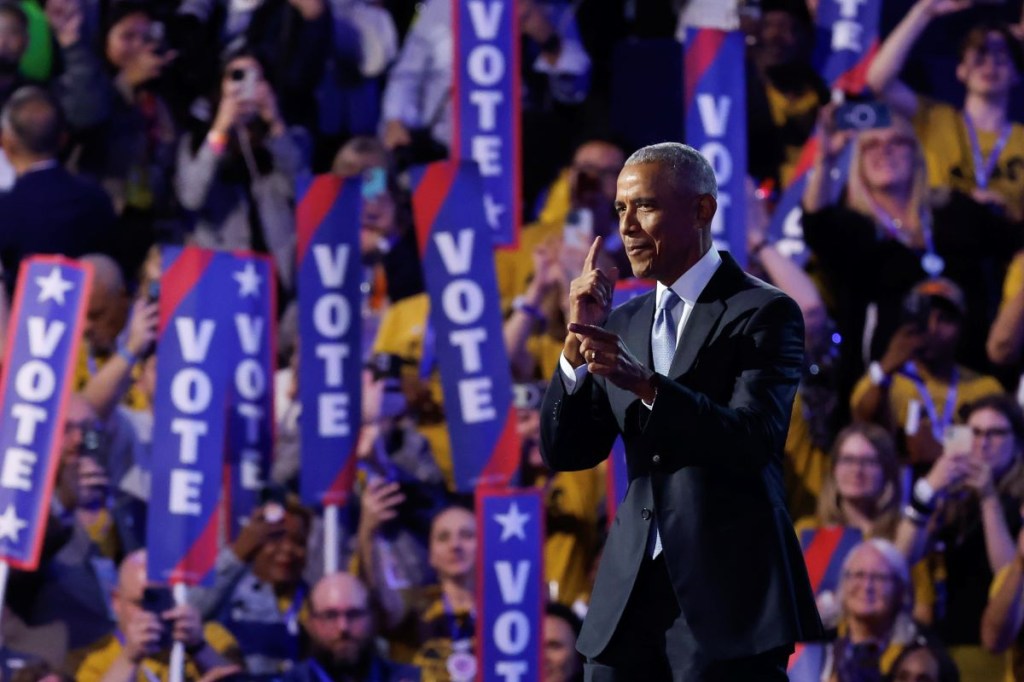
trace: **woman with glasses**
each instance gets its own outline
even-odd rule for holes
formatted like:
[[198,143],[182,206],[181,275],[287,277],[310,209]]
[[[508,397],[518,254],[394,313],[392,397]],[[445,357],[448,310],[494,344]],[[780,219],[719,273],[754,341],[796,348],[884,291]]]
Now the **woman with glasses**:
[[[819,118],[819,143],[814,168],[803,198],[803,236],[816,261],[821,279],[831,296],[834,317],[841,337],[841,383],[847,393],[872,360],[878,360],[903,322],[901,302],[916,282],[941,275],[954,281],[965,291],[967,316],[959,361],[980,370],[986,366],[985,340],[997,307],[1003,273],[1020,240],[1019,230],[968,195],[950,190],[929,190],[924,156],[913,129],[907,121],[893,114],[890,125],[855,132],[837,129],[835,105],[828,105]],[[845,145],[853,140],[847,184],[838,192],[834,182]]]
[[851,549],[842,565],[838,593],[840,613],[836,638],[827,644],[809,644],[792,659],[789,674],[791,682],[879,682],[891,669],[905,647],[926,638],[921,627],[911,617],[913,597],[908,567],[903,555],[892,543],[877,537],[863,542]]
[[979,399],[964,408],[963,417],[971,437],[969,448],[950,446],[927,475],[915,484],[905,516],[916,525],[912,540],[904,545],[911,556],[920,556],[929,550],[937,560],[931,561],[934,597],[928,618],[950,650],[965,679],[1002,680],[1004,661],[989,654],[981,646],[981,622],[993,576],[1014,562],[1017,556],[1015,538],[1021,529],[1020,505],[1024,497],[1024,465],[1020,459],[1024,442],[1024,415],[1011,396],[1000,394]]

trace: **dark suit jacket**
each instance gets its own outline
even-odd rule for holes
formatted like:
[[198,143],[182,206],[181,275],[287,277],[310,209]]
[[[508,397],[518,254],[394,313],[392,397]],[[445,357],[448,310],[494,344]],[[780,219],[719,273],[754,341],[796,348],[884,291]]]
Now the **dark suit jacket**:
[[34,254],[61,254],[75,258],[95,251],[114,255],[117,246],[115,242],[115,216],[109,196],[98,185],[73,175],[60,166],[29,172],[18,178],[11,190],[0,194],[0,256],[9,295],[13,295],[18,265],[24,257]]
[[[636,395],[590,374],[574,394],[567,395],[557,370],[542,406],[542,454],[554,470],[579,470],[595,466],[607,456],[615,438],[622,433],[630,485],[610,530],[578,649],[594,658],[606,648],[623,612],[645,553],[652,514],[658,521],[668,571],[677,599],[700,648],[713,660],[745,657],[798,641],[821,637],[821,626],[799,546],[785,505],[781,460],[793,399],[801,373],[804,337],[801,313],[795,303],[781,292],[744,273],[727,253],[722,253],[723,262],[699,298],[685,326],[668,377],[658,376],[658,394],[650,412]],[[655,309],[654,291],[612,310],[605,328],[618,334],[637,359],[651,367],[651,331]]]

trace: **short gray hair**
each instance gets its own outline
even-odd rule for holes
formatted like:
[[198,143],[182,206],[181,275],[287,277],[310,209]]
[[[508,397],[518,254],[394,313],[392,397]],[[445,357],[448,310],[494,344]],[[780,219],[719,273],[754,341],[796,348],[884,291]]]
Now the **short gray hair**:
[[713,169],[707,159],[694,148],[684,144],[675,142],[664,142],[643,147],[629,156],[624,165],[628,166],[652,163],[661,164],[672,176],[675,187],[691,189],[699,194],[709,194],[717,199],[717,183]]

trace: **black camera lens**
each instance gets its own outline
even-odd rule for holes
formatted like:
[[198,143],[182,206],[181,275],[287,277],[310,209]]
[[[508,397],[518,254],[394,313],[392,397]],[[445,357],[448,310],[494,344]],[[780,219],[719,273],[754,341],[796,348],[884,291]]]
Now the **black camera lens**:
[[231,80],[235,81],[239,81],[244,80],[246,75],[246,71],[240,68],[236,68],[231,70],[229,76]]

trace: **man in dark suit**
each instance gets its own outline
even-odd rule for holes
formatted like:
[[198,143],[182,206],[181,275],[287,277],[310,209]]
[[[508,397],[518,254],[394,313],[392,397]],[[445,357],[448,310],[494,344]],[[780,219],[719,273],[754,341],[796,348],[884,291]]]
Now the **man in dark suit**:
[[8,291],[12,293],[20,261],[26,256],[39,253],[77,257],[93,252],[113,253],[115,247],[115,216],[110,199],[98,185],[74,176],[61,166],[57,158],[64,133],[64,122],[60,107],[49,93],[35,86],[26,86],[15,92],[7,102],[0,117],[0,142],[17,176],[12,190],[0,194],[0,258]]
[[603,272],[594,265],[601,238],[595,240],[582,273],[570,286],[570,323],[559,368],[548,389],[542,411],[542,453],[555,470],[579,470],[595,466],[606,457],[620,433],[625,444],[630,486],[609,534],[578,649],[588,657],[587,680],[786,681],[786,664],[794,642],[821,636],[821,626],[801,554],[784,502],[781,457],[803,356],[803,324],[798,306],[784,294],[743,272],[727,253],[720,254],[712,245],[710,226],[717,207],[717,188],[712,167],[698,152],[682,144],[668,143],[643,148],[629,158],[618,179],[616,203],[622,238],[635,276],[657,280],[657,290],[610,311],[616,271]]

